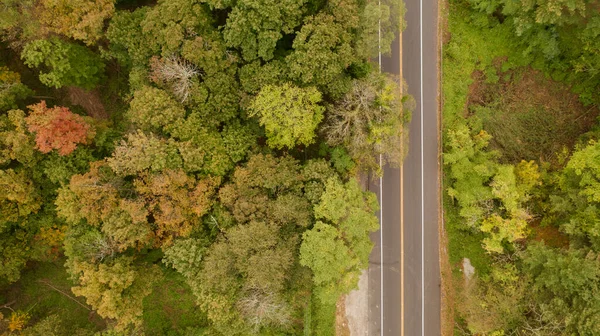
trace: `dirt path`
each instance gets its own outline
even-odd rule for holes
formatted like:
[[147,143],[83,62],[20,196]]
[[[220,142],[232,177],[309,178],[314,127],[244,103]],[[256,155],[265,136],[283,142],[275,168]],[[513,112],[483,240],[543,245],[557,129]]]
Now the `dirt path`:
[[93,117],[95,119],[108,119],[108,115],[100,98],[100,96],[97,90],[87,91],[80,88],[74,87],[68,87],[66,89],[69,99],[73,105],[79,105],[85,109],[89,116]]
[[351,336],[364,336],[368,335],[368,272],[364,270],[359,280],[359,288],[349,293],[345,299],[345,313],[350,333]]

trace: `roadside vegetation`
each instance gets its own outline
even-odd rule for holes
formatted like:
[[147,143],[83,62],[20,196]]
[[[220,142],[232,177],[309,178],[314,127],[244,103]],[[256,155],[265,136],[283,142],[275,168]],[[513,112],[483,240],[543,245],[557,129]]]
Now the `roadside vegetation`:
[[381,50],[389,53],[391,42],[402,27],[403,5],[400,1],[329,0],[255,1],[245,0],[0,0],[0,335],[333,335],[337,300],[356,286],[372,247],[368,234],[378,229],[376,196],[359,188],[358,177],[365,171],[382,172],[374,157],[381,153],[389,164],[401,164],[400,140],[405,138],[404,124],[410,119],[409,98],[400,96],[401,79],[379,73],[369,60]]
[[[451,271],[450,291],[453,325],[445,330],[450,335],[597,335],[600,328],[600,247],[598,237],[600,181],[599,105],[600,101],[600,14],[598,1],[550,1],[542,0],[523,2],[475,0],[450,0],[447,6],[447,24],[443,35],[443,141],[445,222]],[[468,258],[476,271],[470,279],[464,279],[463,258]]]

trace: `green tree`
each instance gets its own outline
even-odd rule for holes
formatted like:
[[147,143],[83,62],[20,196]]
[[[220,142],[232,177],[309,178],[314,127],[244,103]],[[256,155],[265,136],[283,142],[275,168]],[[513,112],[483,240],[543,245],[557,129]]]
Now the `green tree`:
[[526,324],[526,315],[528,311],[528,304],[532,298],[529,294],[530,285],[527,277],[520,274],[515,265],[510,263],[494,263],[490,276],[484,277],[474,276],[468,280],[460,291],[456,307],[466,322],[468,329],[472,334],[485,335],[501,335],[517,330],[521,330]]
[[242,66],[239,71],[240,83],[243,90],[247,93],[253,95],[257,94],[263,87],[268,85],[277,86],[281,85],[285,76],[285,62],[278,60],[273,60],[264,64],[260,64],[263,62],[257,60]]
[[283,1],[265,0],[239,0],[232,3],[232,7],[223,31],[223,35],[228,47],[239,48],[244,60],[249,62],[259,58],[265,61],[272,59],[278,42],[285,34],[294,33],[294,28],[300,24],[306,0],[287,0]]
[[154,54],[160,52],[158,46],[147,44],[146,35],[142,30],[142,23],[149,9],[148,7],[141,7],[132,12],[126,11],[117,11],[111,19],[106,33],[106,37],[110,42],[107,50],[103,50],[104,55],[114,58],[123,66],[134,67],[145,67],[149,58]]
[[11,71],[5,66],[0,66],[0,111],[4,111],[10,109],[17,108],[17,101],[21,100],[33,94],[33,91],[25,85],[21,83],[20,76],[18,73]]
[[22,48],[23,44],[40,37],[40,25],[38,21],[35,17],[35,10],[38,0],[2,0],[0,3],[3,9],[0,13],[0,34],[2,34],[4,40],[8,41],[10,46],[16,50]]
[[162,56],[168,56],[178,53],[185,40],[189,38],[190,40],[197,35],[203,35],[212,30],[211,24],[213,20],[208,11],[207,7],[203,5],[201,0],[160,0],[157,4],[148,10],[144,19],[141,24],[144,35],[146,39],[145,44],[152,46],[152,49],[157,48],[162,51]]
[[172,127],[171,136],[177,140],[176,146],[183,160],[183,168],[189,172],[198,172],[204,175],[222,176],[234,168],[235,164],[245,158],[250,149],[256,146],[256,133],[249,125],[244,125],[239,122],[233,122],[222,126],[221,131],[213,126],[207,126],[204,117],[193,111],[185,120],[181,119]]
[[345,70],[355,59],[351,43],[351,36],[342,24],[337,22],[333,16],[322,13],[306,18],[301,30],[297,33],[292,46],[294,51],[285,58],[289,68],[289,76],[305,85],[316,85],[320,87],[326,87],[334,81],[339,80]]
[[321,202],[314,207],[314,214],[317,221],[314,227],[303,234],[303,240],[300,250],[300,263],[310,268],[314,275],[313,279],[318,288],[321,300],[330,303],[336,302],[339,296],[348,292],[357,286],[359,276],[362,271],[367,268],[369,255],[373,246],[368,234],[377,230],[379,226],[378,218],[373,213],[379,208],[374,194],[362,191],[355,179],[343,185],[337,178],[332,178],[327,181],[325,191],[321,197]]
[[558,192],[550,196],[553,212],[558,215],[557,222],[573,238],[585,243],[589,242],[596,251],[600,249],[599,221],[600,217],[600,165],[597,158],[600,153],[600,143],[592,141],[585,146],[580,148],[573,153],[566,166],[558,177]]
[[523,255],[523,271],[532,277],[536,306],[543,319],[535,321],[543,326],[552,326],[563,334],[594,335],[600,327],[600,259],[595,252],[573,249],[566,251],[561,251],[546,247],[540,244],[530,244]]
[[[280,295],[290,277],[290,272],[294,259],[295,243],[296,239],[282,237],[278,225],[252,221],[229,229],[225,234],[224,239],[220,239],[209,248],[203,266],[197,281],[200,287],[199,296],[200,303],[208,313],[209,317],[221,330],[236,334],[244,331],[231,323],[241,318],[244,324],[258,331],[260,327],[272,324],[288,324],[290,320],[285,317],[287,308],[281,299]],[[271,314],[252,309],[257,307],[270,309]],[[211,311],[215,306],[221,306],[219,310]]]
[[291,148],[298,144],[309,145],[314,142],[314,132],[320,122],[323,118],[324,107],[317,104],[321,101],[321,94],[315,87],[301,88],[286,84],[280,86],[266,86],[262,88],[250,106],[252,116],[258,115],[260,120],[261,125],[265,127],[268,139],[269,146],[276,149]]
[[164,132],[169,133],[169,129],[174,126],[175,122],[184,117],[186,113],[183,107],[166,92],[157,88],[145,86],[140,89],[135,91],[127,115],[128,119],[142,130],[149,132]]
[[20,272],[25,266],[27,262],[31,257],[31,249],[29,248],[32,238],[31,234],[21,228],[8,228],[0,225],[0,283],[5,284],[17,281],[20,277]]
[[404,16],[406,10],[404,6],[404,2],[397,0],[378,1],[368,0],[365,5],[360,14],[359,42],[356,48],[360,55],[366,59],[376,57],[379,52],[386,55],[391,54],[391,46],[398,33],[405,27]]
[[0,225],[5,222],[12,221],[16,221],[36,212],[41,208],[42,202],[38,189],[25,169],[20,169],[16,170],[10,169],[0,170],[0,188],[4,191],[0,196]]
[[39,76],[41,82],[46,85],[51,87],[60,88],[64,86],[77,86],[86,89],[93,89],[99,82],[103,75],[104,65],[100,57],[84,47],[79,45],[63,41],[55,37],[45,40],[36,40],[26,44],[20,56],[30,68],[44,66]]
[[308,226],[311,220],[310,202],[302,195],[303,178],[297,161],[287,156],[276,158],[270,155],[257,155],[250,157],[245,167],[238,167],[233,174],[231,181],[219,190],[219,197],[223,205],[230,211],[238,223],[246,223],[250,221],[262,221],[286,225],[304,227]]
[[451,128],[446,133],[447,138],[445,142],[447,148],[444,152],[444,164],[450,166],[449,176],[452,182],[447,191],[449,196],[458,202],[460,209],[459,213],[465,220],[466,228],[472,228],[476,226],[486,213],[482,205],[493,197],[491,191],[487,184],[495,172],[495,164],[493,159],[497,153],[484,150],[487,146],[491,136],[483,130],[475,134],[471,134],[471,130],[467,124],[458,124]]

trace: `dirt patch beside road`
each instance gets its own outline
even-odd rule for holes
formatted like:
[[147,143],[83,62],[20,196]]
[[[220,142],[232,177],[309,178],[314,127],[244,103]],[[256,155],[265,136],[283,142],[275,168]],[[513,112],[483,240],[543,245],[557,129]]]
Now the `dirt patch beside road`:
[[358,336],[368,336],[368,272],[366,269],[361,275],[359,281],[359,288],[349,293],[345,298],[345,314],[348,333],[338,333],[337,336],[343,335]]

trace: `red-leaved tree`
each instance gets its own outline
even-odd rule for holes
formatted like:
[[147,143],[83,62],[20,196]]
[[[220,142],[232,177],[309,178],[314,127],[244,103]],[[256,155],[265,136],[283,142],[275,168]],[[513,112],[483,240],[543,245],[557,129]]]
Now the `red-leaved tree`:
[[31,112],[29,116],[25,118],[29,131],[36,134],[36,148],[43,153],[48,153],[54,149],[58,150],[59,155],[67,155],[73,152],[76,148],[77,144],[85,144],[92,139],[95,134],[93,127],[84,120],[84,118],[71,112],[68,108],[59,106],[48,108],[45,101],[41,101],[40,103],[28,106]]

